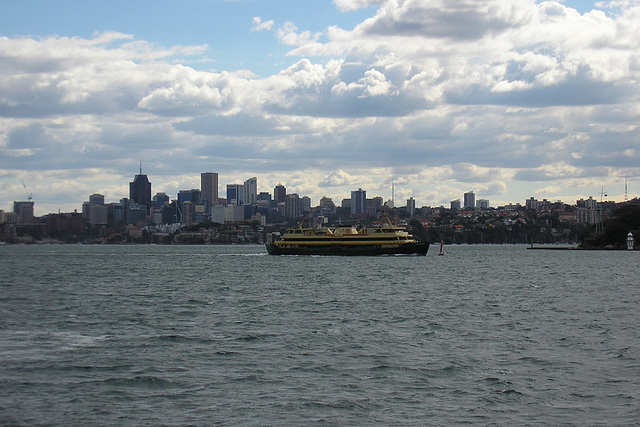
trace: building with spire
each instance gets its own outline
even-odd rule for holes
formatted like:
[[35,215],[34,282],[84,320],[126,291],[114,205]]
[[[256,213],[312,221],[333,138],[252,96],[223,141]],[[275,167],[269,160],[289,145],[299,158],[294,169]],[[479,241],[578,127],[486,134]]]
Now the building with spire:
[[151,184],[148,179],[147,175],[142,174],[142,167],[140,163],[140,173],[134,177],[133,182],[130,182],[130,194],[129,199],[135,203],[146,208],[147,214],[151,205]]

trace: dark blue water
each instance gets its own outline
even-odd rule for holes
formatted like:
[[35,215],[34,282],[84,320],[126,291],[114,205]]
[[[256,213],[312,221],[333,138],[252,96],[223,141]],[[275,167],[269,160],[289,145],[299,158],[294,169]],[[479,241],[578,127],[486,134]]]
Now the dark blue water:
[[260,246],[1,246],[0,251],[0,425],[276,425],[339,424],[359,425],[546,424],[637,424],[640,418],[640,252],[529,251],[523,246],[450,246],[441,258],[434,249],[427,257],[272,257]]

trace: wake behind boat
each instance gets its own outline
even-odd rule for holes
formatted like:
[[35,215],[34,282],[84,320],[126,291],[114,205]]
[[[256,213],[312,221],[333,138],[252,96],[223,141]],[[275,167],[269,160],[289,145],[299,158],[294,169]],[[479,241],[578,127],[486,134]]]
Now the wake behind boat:
[[369,227],[358,230],[351,226],[332,228],[303,228],[301,223],[300,227],[287,230],[280,239],[266,245],[268,253],[272,255],[394,255],[398,254],[405,255],[426,255],[429,247],[429,242],[419,242],[402,227],[394,226],[390,224],[380,227]]

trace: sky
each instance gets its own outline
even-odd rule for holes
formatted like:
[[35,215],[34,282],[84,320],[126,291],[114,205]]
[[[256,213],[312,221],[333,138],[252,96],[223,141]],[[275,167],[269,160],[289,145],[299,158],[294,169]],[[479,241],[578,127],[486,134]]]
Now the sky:
[[621,202],[640,193],[640,0],[585,1],[487,0],[167,0],[88,2],[83,0],[5,1],[0,19],[0,209],[11,210],[13,201],[34,198],[36,215],[77,209],[95,193],[103,194],[108,203],[129,196],[129,184],[141,167],[152,183],[152,193],[164,192],[174,199],[179,190],[199,188],[201,172],[219,172],[221,197],[227,185],[258,177],[258,190],[271,192],[278,182],[316,204],[325,195],[338,202],[360,187],[371,197],[391,198],[393,182],[396,207],[412,196],[418,206],[447,206],[470,190],[493,206],[523,202],[529,197],[572,203],[588,196]]

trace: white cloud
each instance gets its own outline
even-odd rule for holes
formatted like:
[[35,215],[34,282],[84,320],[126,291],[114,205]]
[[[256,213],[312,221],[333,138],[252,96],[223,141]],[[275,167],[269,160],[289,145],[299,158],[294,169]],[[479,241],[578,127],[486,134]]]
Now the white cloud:
[[364,8],[372,7],[384,4],[384,0],[333,0],[333,2],[339,10],[344,12],[356,10]]
[[[401,197],[413,195],[441,205],[473,188],[507,202],[518,192],[548,191],[560,195],[572,195],[612,174],[639,175],[637,162],[640,62],[640,6],[636,3],[618,4],[615,14],[596,10],[583,15],[557,2],[511,2],[334,0],[337,8],[344,11],[380,5],[377,14],[349,31],[332,25],[318,34],[287,23],[277,30],[278,39],[296,61],[264,79],[247,70],[211,72],[190,68],[181,57],[197,60],[208,53],[208,45],[163,47],[117,32],[97,34],[90,40],[76,37],[18,38],[0,37],[0,177],[7,200],[22,195],[10,181],[37,170],[33,193],[69,193],[67,198],[77,204],[80,192],[90,194],[97,183],[116,198],[126,196],[126,184],[141,157],[148,166],[154,187],[175,190],[177,185],[194,185],[187,177],[212,168],[231,178],[258,175],[264,184],[278,180],[309,196],[347,197],[355,185],[388,196],[391,178],[402,184]],[[275,23],[255,17],[251,31],[273,31]],[[60,170],[74,171],[79,186],[69,189]],[[109,175],[125,181],[120,186],[107,184]]]
[[265,21],[263,22],[260,17],[254,17],[252,21],[252,24],[251,31],[267,31],[271,30],[274,25],[274,21],[272,20]]

